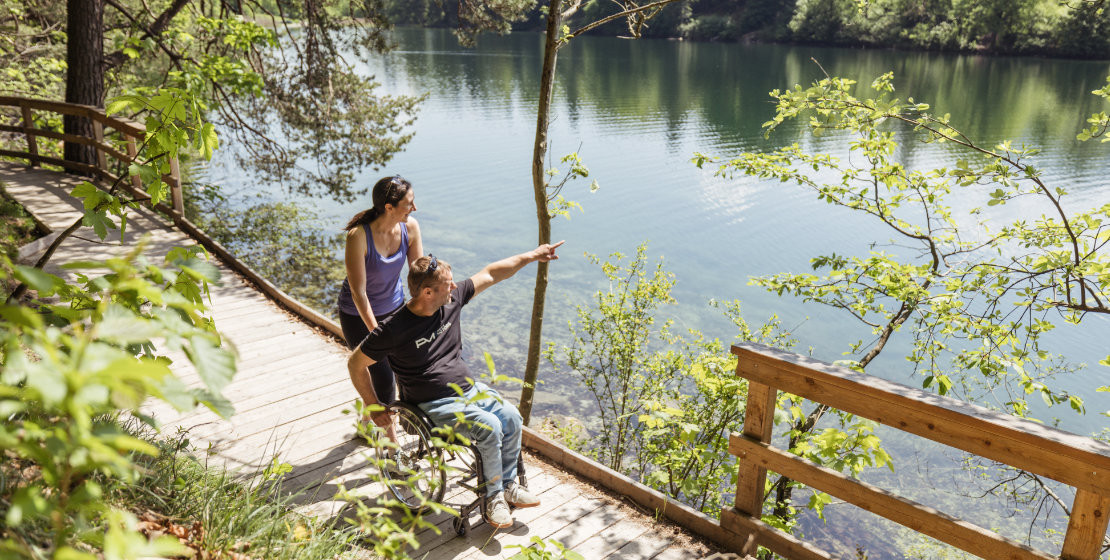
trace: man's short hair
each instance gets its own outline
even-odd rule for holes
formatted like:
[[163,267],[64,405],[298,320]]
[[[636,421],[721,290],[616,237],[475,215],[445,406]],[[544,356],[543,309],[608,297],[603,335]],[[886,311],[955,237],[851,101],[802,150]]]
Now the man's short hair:
[[431,255],[427,255],[419,258],[410,265],[407,280],[409,289],[410,297],[416,297],[424,287],[437,281],[442,280],[446,277],[447,272],[452,270],[450,264]]

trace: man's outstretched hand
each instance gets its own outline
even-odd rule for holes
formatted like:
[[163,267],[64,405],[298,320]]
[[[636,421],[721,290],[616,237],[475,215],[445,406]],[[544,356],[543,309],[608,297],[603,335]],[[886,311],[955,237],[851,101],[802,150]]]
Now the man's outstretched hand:
[[553,244],[542,244],[533,251],[534,260],[541,262],[548,262],[559,258],[555,250],[566,242],[562,240]]

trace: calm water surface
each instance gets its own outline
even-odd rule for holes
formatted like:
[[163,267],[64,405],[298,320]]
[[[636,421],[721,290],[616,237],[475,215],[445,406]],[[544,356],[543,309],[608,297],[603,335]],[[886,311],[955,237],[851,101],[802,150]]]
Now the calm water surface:
[[[936,113],[951,113],[953,123],[984,145],[1005,139],[1046,147],[1038,161],[1050,183],[1070,190],[1065,202],[1073,210],[1110,202],[1107,147],[1073,140],[1087,115],[1104,107],[1090,92],[1104,85],[1110,64],[1098,62],[983,57],[799,47],[726,45],[584,37],[560,53],[549,148],[556,166],[560,155],[578,151],[602,188],[590,195],[586,180],[563,191],[585,209],[554,223],[554,239],[567,239],[561,259],[551,266],[545,338],[564,341],[575,307],[604,285],[604,276],[583,254],[633,253],[640,242],[676,276],[678,305],[670,311],[680,326],[698,329],[713,337],[731,341],[734,329],[706,301],[742,299],[747,320],[757,324],[776,313],[800,341],[799,349],[827,361],[839,360],[852,341],[869,340],[868,331],[845,315],[771,294],[747,285],[749,276],[809,270],[809,259],[821,253],[864,254],[872,242],[886,243],[891,235],[871,222],[831,207],[797,186],[742,177],[720,178],[689,163],[695,152],[726,156],[798,142],[810,150],[843,153],[841,138],[802,136],[792,124],[763,139],[761,125],[774,114],[768,91],[812,82],[827,73],[867,82],[893,70],[899,95],[931,103]],[[468,276],[490,261],[534,247],[537,239],[530,174],[542,37],[530,34],[483,38],[477,50],[462,49],[447,31],[398,30],[399,49],[360,69],[377,77],[383,93],[429,94],[420,110],[412,143],[383,169],[359,178],[368,189],[380,175],[399,173],[413,181],[426,250],[453,263],[457,278]],[[532,267],[479,298],[468,309],[466,330],[470,356],[479,372],[481,353],[491,352],[501,373],[522,375],[534,276]],[[1061,329],[1052,339],[1054,350],[1093,366],[1060,384],[1085,396],[1090,412],[1082,417],[1060,410],[1062,427],[1087,434],[1110,424],[1099,412],[1110,410],[1110,395],[1090,391],[1108,380],[1110,369],[1094,365],[1110,352],[1110,320],[1090,316],[1081,328]],[[917,468],[911,454],[920,452],[915,443],[899,440],[898,474],[877,475],[888,485],[920,492],[915,498],[931,504],[929,496],[955,487],[949,467]],[[573,380],[555,374],[544,363],[534,415],[561,414],[591,415],[593,404]],[[846,535],[831,521],[807,521],[807,534],[845,546],[866,545],[875,558],[896,557],[893,530],[877,529]],[[902,160],[914,167],[950,166],[955,158],[946,146],[906,143]],[[325,219],[322,228],[337,232],[352,214],[368,205],[309,199]],[[894,347],[868,372],[914,386],[920,384]],[[230,186],[250,186],[221,160],[212,165],[209,179]],[[1040,215],[1042,208],[1012,203],[995,216]],[[1023,537],[1020,524],[1008,534]]]

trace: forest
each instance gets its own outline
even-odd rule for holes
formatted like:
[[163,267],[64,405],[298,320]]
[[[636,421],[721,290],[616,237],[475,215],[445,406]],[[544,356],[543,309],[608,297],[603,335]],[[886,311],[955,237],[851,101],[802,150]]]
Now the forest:
[[[1065,3],[1054,0],[837,0],[693,0],[664,6],[641,31],[642,37],[723,42],[758,42],[835,45],[858,47],[1106,59],[1110,38],[1110,17],[1101,8],[1101,2],[1087,0]],[[388,0],[384,4],[385,11],[396,24],[457,28],[460,0]],[[572,27],[621,11],[620,4],[606,0],[588,0],[565,22]],[[538,6],[531,9],[523,21],[512,24],[515,30],[543,30],[543,16]],[[615,21],[598,28],[596,33],[617,36],[630,35],[626,22]]]

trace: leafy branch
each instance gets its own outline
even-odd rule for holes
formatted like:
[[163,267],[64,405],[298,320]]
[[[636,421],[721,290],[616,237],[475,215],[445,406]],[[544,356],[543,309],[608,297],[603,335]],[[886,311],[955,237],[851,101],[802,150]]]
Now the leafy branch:
[[[846,163],[829,154],[808,155],[796,144],[765,153],[747,153],[723,162],[698,153],[696,164],[718,163],[718,175],[737,173],[795,183],[814,192],[821,201],[873,217],[912,250],[898,254],[872,249],[866,257],[823,255],[810,262],[819,275],[786,273],[751,280],[767,289],[840,309],[870,328],[875,340],[852,344],[850,366],[862,371],[886,349],[893,336],[906,332],[914,344],[907,358],[923,377],[922,385],[974,401],[1004,389],[1005,401],[996,404],[1017,415],[1028,415],[1027,395],[1040,395],[1048,405],[1065,403],[1078,412],[1084,411],[1082,399],[1052,386],[1046,379],[1075,368],[1040,348],[1040,337],[1055,327],[1049,312],[1056,311],[1063,322],[1079,323],[1085,313],[1110,313],[1110,261],[1105,252],[1110,239],[1110,204],[1069,215],[1062,203],[1066,190],[1049,186],[1032,162],[1039,150],[1006,142],[985,148],[951,125],[949,117],[929,114],[929,104],[893,98],[893,76],[889,73],[872,81],[870,97],[853,95],[854,81],[827,76],[810,87],[771,92],[776,102],[776,115],[764,125],[768,134],[788,120],[805,120],[813,134],[845,134],[851,157]],[[978,189],[992,208],[1024,196],[1042,200],[1049,211],[1032,222],[1017,219],[993,230],[979,207],[969,211],[974,223],[963,223],[945,200],[956,190]],[[896,133],[909,130],[923,143],[951,143],[967,153],[950,166],[926,170],[909,169],[896,159]],[[800,453],[812,443],[818,422],[830,409],[818,404],[808,414],[794,413],[789,434],[791,449]],[[776,517],[793,516],[789,498],[796,483],[781,476],[770,489]],[[819,180],[819,173],[837,174],[839,181]],[[1084,134],[1095,138],[1103,127]],[[1110,89],[1095,94],[1110,97]]]

